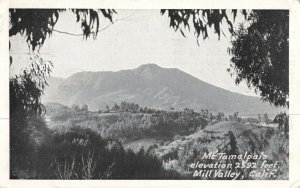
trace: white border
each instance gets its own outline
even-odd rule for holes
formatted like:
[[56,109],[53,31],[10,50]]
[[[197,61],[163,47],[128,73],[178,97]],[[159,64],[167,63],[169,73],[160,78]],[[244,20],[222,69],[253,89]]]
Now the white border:
[[[253,187],[270,187],[274,188],[297,187],[295,186],[300,178],[300,104],[300,73],[300,63],[296,62],[300,60],[300,51],[299,47],[300,41],[300,1],[294,0],[221,0],[184,0],[110,0],[21,0],[0,0],[0,101],[0,168],[0,187],[80,187],[84,186],[93,187],[142,187],[146,188],[151,187],[240,187],[248,188]],[[8,32],[8,8],[14,8],[103,8],[126,9],[145,9],[178,8],[198,8],[251,9],[290,9],[290,111],[290,162],[289,180],[284,181],[278,180],[274,181],[268,180],[258,180],[228,181],[220,180],[214,181],[210,180],[206,181],[200,180],[106,180],[74,180],[70,181],[64,180],[9,180],[9,141],[8,137],[9,123],[8,117],[9,117],[8,81],[9,69]]]

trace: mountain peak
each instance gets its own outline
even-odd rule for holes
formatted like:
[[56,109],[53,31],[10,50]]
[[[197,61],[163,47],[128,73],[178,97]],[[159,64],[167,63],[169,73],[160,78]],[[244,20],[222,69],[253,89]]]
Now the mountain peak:
[[145,78],[149,79],[153,79],[157,73],[159,73],[163,68],[155,64],[151,63],[147,64],[145,64],[141,65],[137,68],[132,71],[136,72],[134,73],[137,74]]
[[161,67],[156,64],[152,63],[147,63],[149,64],[144,64],[140,65],[137,69],[136,67],[137,70],[141,69],[139,70],[144,69],[142,70],[147,69],[153,69],[151,70],[155,69],[159,69],[163,67]]
[[50,83],[50,87],[45,92],[44,102],[58,102],[66,105],[79,104],[88,104],[90,108],[95,110],[103,107],[110,106],[123,100],[139,104],[140,106],[159,109],[167,109],[174,108],[179,109],[190,108],[199,111],[206,108],[213,113],[222,112],[229,114],[236,112],[240,112],[240,114],[275,113],[282,109],[275,109],[270,105],[262,103],[259,98],[246,96],[230,92],[202,81],[178,69],[172,68],[164,68],[154,64],[144,64],[135,69],[112,72],[86,72],[78,75],[72,76],[59,82]]

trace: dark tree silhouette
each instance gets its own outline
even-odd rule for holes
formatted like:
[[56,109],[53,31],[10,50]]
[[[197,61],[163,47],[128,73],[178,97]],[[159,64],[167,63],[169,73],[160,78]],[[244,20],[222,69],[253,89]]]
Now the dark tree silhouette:
[[289,15],[287,10],[265,10],[263,11],[252,11],[248,18],[250,26],[248,27],[241,25],[236,33],[233,35],[232,46],[228,51],[232,55],[230,68],[228,70],[231,74],[236,76],[235,82],[238,84],[244,79],[249,87],[253,87],[257,93],[259,93],[264,101],[267,101],[276,106],[288,106],[289,90],[289,41],[288,37],[289,29]]
[[[161,15],[167,14],[170,20],[170,25],[176,32],[178,29],[185,38],[184,32],[187,28],[189,32],[191,28],[190,24],[192,23],[192,27],[194,28],[194,33],[198,39],[202,34],[202,38],[205,39],[209,37],[208,33],[208,29],[213,27],[214,32],[218,35],[219,39],[222,32],[221,27],[222,22],[224,21],[227,23],[229,32],[232,34],[234,32],[233,23],[237,15],[238,11],[236,10],[227,11],[224,9],[211,9],[213,10],[207,9],[174,9],[170,10],[161,10]],[[241,10],[241,14],[246,18],[247,14],[247,10]],[[232,13],[232,17],[227,14]]]
[[31,155],[33,144],[30,135],[33,135],[34,130],[41,129],[44,124],[43,120],[39,116],[45,112],[45,107],[41,104],[40,97],[43,93],[43,91],[47,84],[46,79],[49,75],[51,71],[52,67],[52,63],[44,60],[36,55],[30,58],[30,67],[24,70],[21,74],[11,78],[10,79],[10,145],[11,177],[14,177],[13,171],[19,168],[25,168],[27,169],[31,167],[31,161],[32,163]]
[[29,68],[23,70],[21,74],[17,75],[14,77],[10,78],[10,110],[12,114],[17,108],[22,108],[26,113],[30,111],[38,114],[42,114],[45,110],[40,100],[40,96],[42,95],[45,88],[48,84],[47,81],[47,77],[49,77],[53,67],[52,62],[45,60],[37,55],[34,55],[29,58],[30,65]]
[[[41,116],[45,111],[45,109],[41,102],[41,96],[47,84],[47,77],[49,77],[53,67],[51,62],[46,61],[38,56],[34,54],[30,59],[30,68],[25,70],[19,75],[10,78],[10,148],[11,178],[15,177],[14,171],[16,171],[21,168],[26,169],[31,168],[31,151],[33,151],[32,144],[30,137],[35,127],[32,126],[37,123],[30,123],[31,120],[36,119],[40,121],[38,124],[43,125]],[[20,34],[24,37],[27,42],[31,52],[36,52],[44,43],[47,38],[51,35],[58,20],[61,12],[66,11],[61,9],[10,9],[10,22],[9,37]],[[81,28],[83,32],[82,36],[86,39],[93,34],[94,38],[98,33],[99,25],[99,12],[106,18],[112,21],[112,14],[116,12],[112,10],[73,9],[71,10],[76,16],[76,20],[81,23]],[[10,56],[10,64],[12,64],[13,60]]]
[[[51,36],[52,32],[54,31],[54,27],[58,20],[61,12],[67,11],[65,9],[10,9],[10,24],[9,35],[10,37],[18,34],[19,33],[24,36],[31,50],[34,51],[43,45],[47,37]],[[106,9],[93,10],[95,9],[69,9],[74,13],[76,17],[76,21],[81,23],[81,28],[83,32],[83,37],[86,39],[91,36],[96,37],[98,33],[100,20],[99,16],[102,14],[104,18],[109,19],[112,23],[112,15],[117,12],[110,9],[104,10]]]

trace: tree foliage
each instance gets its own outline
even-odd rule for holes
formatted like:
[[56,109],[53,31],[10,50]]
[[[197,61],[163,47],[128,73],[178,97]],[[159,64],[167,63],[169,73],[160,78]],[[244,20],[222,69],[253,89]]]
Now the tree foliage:
[[46,79],[49,75],[52,67],[52,63],[43,59],[36,55],[30,57],[30,64],[29,68],[23,70],[21,74],[14,77],[10,78],[10,138],[10,149],[11,167],[13,171],[17,168],[21,168],[20,164],[25,165],[29,164],[30,151],[32,151],[32,143],[31,136],[36,129],[41,129],[44,124],[43,120],[38,116],[45,112],[45,107],[41,104],[40,97],[43,93],[43,91],[47,84]]
[[139,107],[140,105],[129,102],[122,101],[122,102],[113,106],[112,111],[103,112],[94,112],[90,111],[87,113],[81,110],[76,105],[72,105],[76,108],[70,108],[56,103],[50,104],[46,104],[47,113],[46,114],[52,122],[51,127],[51,131],[68,132],[72,127],[89,128],[96,132],[104,138],[113,138],[122,141],[126,141],[136,139],[141,139],[155,137],[155,138],[170,139],[174,137],[174,135],[188,135],[206,127],[209,122],[208,111],[203,110],[204,113],[199,113],[189,109],[185,109],[182,111],[167,111],[155,109]]
[[[231,10],[232,18],[227,14],[231,13],[225,9],[172,9],[168,10],[161,10],[161,15],[167,14],[170,20],[170,25],[176,32],[178,29],[185,38],[184,29],[188,29],[190,32],[191,24],[194,29],[194,33],[198,39],[201,35],[203,39],[209,38],[208,32],[208,28],[213,28],[214,32],[218,35],[219,39],[222,32],[224,34],[221,28],[222,22],[224,21],[227,23],[229,32],[232,34],[234,32],[233,23],[237,15],[238,11],[235,9]],[[247,14],[247,10],[241,10],[241,12],[246,18]]]
[[[19,33],[24,37],[27,42],[30,49],[34,51],[42,46],[47,38],[47,37],[51,36],[55,25],[59,19],[60,13],[66,11],[66,9],[10,9],[10,24],[9,35],[10,37],[18,34]],[[104,18],[106,18],[112,21],[112,15],[117,11],[110,9],[101,9],[97,10],[91,9],[70,9],[75,14],[77,22],[81,23],[81,30],[82,28],[84,38],[86,39],[91,36],[96,37],[98,33],[100,20],[99,16],[102,14]]]
[[245,17],[246,21],[250,26],[248,27],[241,25],[237,31],[234,30],[233,24],[238,12],[237,10],[231,10],[232,20],[229,15],[230,11],[226,10],[190,9],[181,9],[179,10],[161,10],[162,15],[167,14],[170,20],[170,25],[175,31],[179,30],[184,37],[186,28],[189,32],[192,27],[197,38],[202,37],[204,39],[208,38],[208,28],[212,28],[219,37],[223,32],[221,28],[223,21],[227,23],[229,32],[233,36],[232,41],[232,46],[228,51],[231,56],[231,64],[228,70],[232,75],[236,74],[235,84],[239,84],[244,79],[249,87],[253,87],[257,93],[259,93],[264,101],[267,101],[276,106],[288,106],[289,87],[288,74],[288,36],[289,20],[288,11],[274,10],[253,10],[251,11],[241,10],[241,14]]
[[[30,63],[29,68],[24,70],[21,74],[10,78],[10,149],[11,167],[12,171],[16,170],[19,168],[29,168],[26,166],[18,166],[21,164],[29,164],[30,152],[33,150],[31,142],[31,137],[33,126],[37,123],[29,123],[33,119],[39,119],[39,125],[44,125],[40,116],[45,112],[45,109],[41,102],[41,97],[47,84],[47,80],[53,67],[52,63],[43,59],[37,55],[33,54],[30,58]],[[57,9],[10,9],[10,19],[9,38],[20,33],[25,39],[31,52],[36,52],[44,43],[47,38],[50,37],[59,18],[60,13],[67,10]],[[71,10],[76,16],[76,20],[81,23],[81,28],[85,39],[93,34],[94,38],[98,33],[99,23],[99,14],[102,13],[102,15],[112,21],[112,14],[116,12],[112,10],[73,9]],[[12,64],[13,60],[10,56],[10,64]],[[11,49],[11,45],[9,42],[9,46]]]
[[288,11],[282,10],[264,10],[262,11],[254,11],[249,15],[248,20],[251,26],[247,27],[241,25],[233,37],[232,46],[228,51],[232,55],[230,68],[227,70],[233,74],[231,75],[236,75],[235,83],[238,84],[244,79],[249,87],[253,87],[261,96],[264,101],[267,101],[276,106],[288,106],[289,88],[289,20]]
[[142,149],[137,153],[135,153],[131,150],[125,150],[119,141],[108,139],[104,139],[94,132],[87,129],[73,129],[72,131],[62,134],[55,134],[49,143],[45,143],[42,147],[39,148],[37,165],[38,177],[40,179],[123,179],[157,179],[166,177],[167,173],[163,168],[160,160],[149,151]]
[[287,133],[289,129],[288,127],[289,123],[289,115],[288,115],[284,112],[280,112],[280,113],[276,115],[273,121],[274,122],[279,124],[278,127],[280,129],[282,129]]
[[29,68],[24,69],[21,74],[15,76],[10,79],[10,110],[12,114],[19,109],[24,110],[26,114],[30,111],[39,114],[43,113],[45,109],[41,103],[40,97],[43,93],[45,88],[48,84],[47,81],[47,77],[49,77],[53,67],[52,62],[45,60],[37,55],[32,55],[30,58],[30,64]]

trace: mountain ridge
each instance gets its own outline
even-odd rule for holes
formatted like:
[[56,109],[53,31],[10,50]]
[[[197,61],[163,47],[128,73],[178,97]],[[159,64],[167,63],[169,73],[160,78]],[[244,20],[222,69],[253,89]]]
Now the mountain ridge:
[[221,111],[231,113],[238,111],[245,113],[251,113],[255,114],[267,112],[277,113],[280,109],[273,107],[269,104],[262,102],[259,97],[245,95],[227,90],[203,81],[176,68],[163,68],[155,64],[144,64],[134,69],[115,71],[99,71],[95,72],[89,71],[84,71],[76,73],[68,77],[59,80],[56,78],[55,86],[51,86],[52,81],[49,81],[50,87],[45,90],[45,95],[42,100],[45,102],[58,102],[65,105],[80,104],[87,104],[94,110],[103,109],[108,105],[110,106],[121,101],[133,102],[143,106],[160,109],[167,109],[174,108],[176,109],[191,108],[197,111],[203,109],[208,109],[213,112]]

